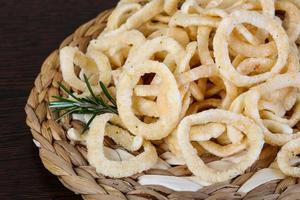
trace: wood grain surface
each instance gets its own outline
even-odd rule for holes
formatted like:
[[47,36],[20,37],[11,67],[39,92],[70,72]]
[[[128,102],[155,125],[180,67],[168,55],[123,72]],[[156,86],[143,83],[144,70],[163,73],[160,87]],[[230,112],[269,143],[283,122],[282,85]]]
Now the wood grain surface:
[[51,51],[58,47],[61,41],[70,34],[80,25],[93,18],[102,11],[115,6],[118,0],[0,0],[0,92],[0,200],[30,200],[35,199],[44,200],[58,200],[81,199],[80,197],[65,189],[61,183],[43,167],[38,155],[38,152],[32,141],[31,133],[25,123],[25,117],[24,106],[35,78],[39,71],[43,61]]

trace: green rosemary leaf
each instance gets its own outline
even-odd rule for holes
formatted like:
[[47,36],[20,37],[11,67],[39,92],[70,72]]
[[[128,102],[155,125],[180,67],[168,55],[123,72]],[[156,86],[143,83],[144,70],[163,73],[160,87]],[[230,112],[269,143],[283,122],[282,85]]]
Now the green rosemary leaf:
[[111,113],[118,114],[118,111],[116,103],[113,97],[109,93],[107,89],[104,84],[100,81],[100,86],[105,96],[109,101],[108,104],[100,95],[96,96],[90,84],[86,75],[84,75],[85,82],[90,93],[91,97],[77,97],[68,89],[62,84],[58,83],[62,90],[63,90],[74,99],[71,99],[59,96],[52,96],[58,101],[50,102],[48,107],[54,109],[53,112],[57,113],[64,112],[57,120],[61,120],[64,116],[75,113],[80,114],[92,114],[92,118],[88,122],[83,132],[87,130],[94,118],[98,115],[107,113]]
[[93,104],[100,105],[102,104],[98,104],[100,103],[95,99],[93,99],[89,97],[85,97],[84,99],[83,97],[83,100],[89,102]]
[[93,120],[97,115],[97,113],[93,114],[93,115],[89,120],[85,126],[82,132],[83,133],[87,130],[88,130],[90,125]]
[[94,93],[88,80],[87,76],[84,74],[83,77],[84,75],[84,79],[88,89],[90,93],[94,99],[94,101],[95,99],[97,103],[97,98]]
[[62,101],[72,102],[76,102],[76,101],[66,98],[59,96],[52,96],[52,98],[55,98]]
[[99,82],[99,83],[103,92],[110,102],[115,106],[116,106],[116,101],[114,99],[109,93],[106,87],[102,81]]
[[80,99],[76,97],[73,93],[62,84],[59,82],[58,85],[68,94],[75,99],[75,100],[80,101]]
[[67,115],[72,114],[75,110],[79,109],[76,107],[74,107],[68,110],[66,111],[68,112],[66,112],[60,116],[58,116],[60,117],[55,120],[58,121]]
[[98,100],[100,105],[105,105],[105,101],[103,99],[99,94],[97,98]]

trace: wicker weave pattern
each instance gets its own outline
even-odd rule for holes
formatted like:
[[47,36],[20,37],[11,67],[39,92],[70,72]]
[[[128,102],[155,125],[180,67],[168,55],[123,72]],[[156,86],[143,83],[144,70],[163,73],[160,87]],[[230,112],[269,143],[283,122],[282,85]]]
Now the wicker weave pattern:
[[[65,135],[67,129],[74,126],[79,126],[71,119],[65,119],[64,124],[57,124],[54,120],[54,116],[48,108],[48,102],[53,100],[51,96],[60,94],[61,92],[56,82],[62,81],[62,76],[59,67],[59,61],[58,50],[55,50],[45,61],[41,67],[41,71],[36,80],[27,102],[25,109],[27,116],[26,121],[31,130],[34,139],[39,147],[39,151],[41,159],[45,167],[53,174],[57,176],[64,186],[76,193],[81,195],[84,200],[133,200],[154,199],[161,200],[176,199],[180,200],[205,199],[209,200],[218,199],[299,199],[300,189],[299,179],[293,178],[288,178],[284,180],[270,182],[258,187],[246,194],[240,194],[236,192],[241,185],[256,171],[261,168],[267,167],[276,157],[277,149],[273,147],[269,147],[265,148],[258,161],[244,174],[236,178],[229,183],[221,183],[206,187],[196,192],[175,192],[167,188],[160,186],[142,186],[137,183],[137,179],[140,175],[147,174],[172,175],[176,176],[191,175],[185,166],[174,167],[168,170],[151,170],[128,178],[116,179],[107,178],[102,175],[97,173],[93,167],[89,166],[86,157],[87,152],[84,146],[70,144]],[[105,11],[96,18],[79,27],[74,33],[64,40],[60,46],[61,48],[67,45],[78,46],[81,51],[85,51],[90,40],[97,37],[104,28],[110,11]],[[208,161],[213,158],[207,158]]]

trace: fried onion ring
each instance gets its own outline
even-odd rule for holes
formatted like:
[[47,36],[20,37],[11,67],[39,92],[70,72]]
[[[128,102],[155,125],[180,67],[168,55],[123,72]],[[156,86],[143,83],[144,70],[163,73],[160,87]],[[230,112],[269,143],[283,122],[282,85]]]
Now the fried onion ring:
[[[149,60],[142,63],[137,63],[128,68],[124,70],[122,75],[117,86],[117,104],[119,112],[120,117],[125,125],[133,134],[141,136],[146,139],[156,140],[161,139],[167,136],[175,127],[178,121],[181,110],[181,97],[175,80],[172,74],[169,70],[165,64],[154,61],[149,61]],[[153,123],[147,124],[143,122],[135,116],[132,110],[132,97],[134,88],[138,81],[141,76],[146,73],[155,73],[161,78],[160,89],[160,93],[157,97],[157,102],[158,110],[160,115],[158,120]]]
[[155,148],[150,142],[145,141],[143,145],[144,149],[144,152],[129,160],[115,161],[107,159],[105,155],[103,150],[104,146],[103,142],[106,123],[113,117],[113,114],[104,114],[96,117],[93,121],[86,139],[87,141],[87,147],[88,151],[87,156],[90,164],[95,167],[97,172],[102,174],[108,176],[116,178],[127,177],[143,171],[148,169],[155,165],[158,159]]
[[298,167],[294,167],[290,165],[290,159],[291,159],[295,156],[300,153],[300,138],[299,138],[292,140],[287,143],[282,147],[277,156],[277,162],[280,169],[283,173],[289,176],[298,177],[300,177],[300,168]]
[[[111,67],[107,57],[100,52],[96,51],[88,51],[87,56],[86,56],[79,51],[78,48],[72,47],[67,46],[60,50],[60,60],[62,75],[64,80],[72,87],[78,90],[83,92],[87,90],[85,82],[79,79],[76,75],[74,69],[74,64],[76,60],[79,66],[84,69],[92,69],[94,72],[95,68],[99,77],[96,83],[101,80],[107,85],[108,85],[111,79]],[[92,85],[93,90],[97,93],[100,93],[99,88]]]
[[[281,146],[291,140],[299,137],[300,135],[299,133],[287,134],[281,133],[274,134],[269,131],[264,125],[260,116],[259,112],[258,103],[263,96],[284,88],[293,87],[300,88],[300,73],[291,73],[287,74],[278,75],[271,79],[265,83],[257,86],[248,93],[245,99],[245,114],[253,119],[264,129],[265,139],[266,143],[268,143],[272,145],[276,145]],[[296,110],[295,115],[299,115]],[[289,129],[289,133],[292,131]]]
[[[246,11],[236,11],[227,17],[223,19],[217,29],[217,31],[213,41],[214,47],[214,53],[217,65],[220,69],[221,74],[226,77],[236,85],[241,86],[248,87],[266,80],[271,77],[280,72],[281,69],[283,68],[287,61],[289,50],[289,41],[287,36],[283,28],[273,19],[269,16],[260,14],[256,12]],[[269,72],[266,72],[258,75],[250,76],[243,75],[237,72],[232,65],[229,57],[228,46],[228,39],[231,33],[235,26],[242,23],[249,23],[260,28],[268,30],[272,36],[276,44],[278,55],[277,61]]]
[[[228,111],[215,109],[216,110],[209,110],[199,113],[185,117],[180,123],[178,127],[177,132],[178,142],[183,156],[190,171],[197,176],[206,181],[215,182],[220,182],[225,181],[234,177],[242,173],[249,167],[257,160],[263,146],[263,135],[261,129],[252,121],[250,119],[238,114],[233,113]],[[192,125],[196,125],[209,123],[211,122],[226,123],[242,131],[247,137],[247,153],[243,158],[238,164],[234,164],[229,168],[225,170],[218,170],[208,167],[197,154],[196,150],[193,147],[190,142],[189,133]]]

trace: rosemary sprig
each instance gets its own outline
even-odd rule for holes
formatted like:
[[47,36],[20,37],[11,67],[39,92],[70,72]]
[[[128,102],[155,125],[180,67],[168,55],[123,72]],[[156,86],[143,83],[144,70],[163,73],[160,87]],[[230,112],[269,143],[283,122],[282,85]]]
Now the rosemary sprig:
[[59,113],[64,110],[64,113],[56,120],[59,120],[65,116],[71,114],[75,113],[80,114],[92,114],[91,119],[87,123],[83,131],[84,133],[88,128],[91,123],[96,116],[106,113],[111,113],[118,114],[117,106],[115,99],[111,96],[106,87],[101,81],[99,83],[104,95],[108,99],[110,103],[106,103],[104,99],[101,96],[94,93],[86,75],[84,75],[84,79],[91,96],[92,97],[80,97],[82,98],[77,97],[68,89],[62,84],[58,83],[61,89],[65,91],[69,95],[74,99],[71,99],[59,96],[52,96],[58,101],[50,102],[48,107],[54,109],[53,112]]

